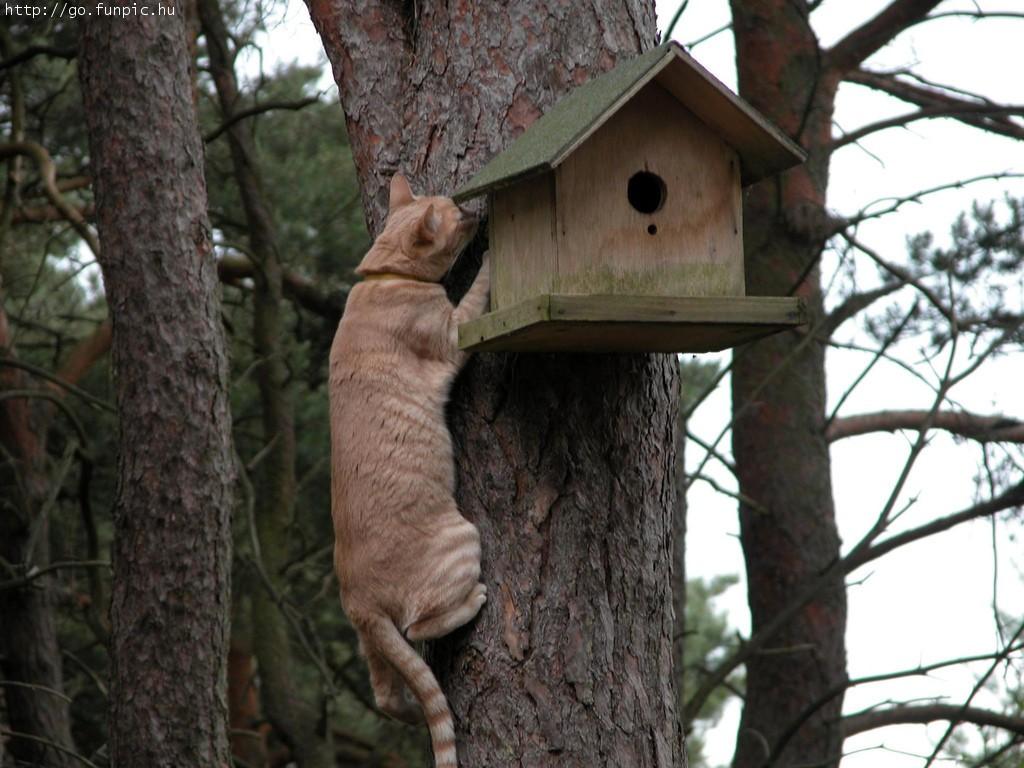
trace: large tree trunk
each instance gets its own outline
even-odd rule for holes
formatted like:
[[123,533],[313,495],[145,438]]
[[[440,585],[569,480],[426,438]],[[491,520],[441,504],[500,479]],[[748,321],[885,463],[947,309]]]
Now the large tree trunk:
[[[672,664],[672,514],[678,373],[674,356],[479,355],[456,386],[451,409],[461,510],[481,528],[489,602],[472,628],[438,644],[435,665],[453,707],[461,762],[469,766],[680,766],[685,762],[676,710]],[[310,11],[335,70],[372,232],[378,231],[386,211],[387,179],[398,169],[410,175],[418,192],[450,192],[572,87],[653,45],[655,38],[653,3],[636,0],[602,0],[583,6],[543,0],[505,4],[454,4],[309,0]]]
[[183,8],[177,3],[173,17],[159,11],[164,2],[140,1],[151,15],[134,14],[127,18],[86,17],[82,23],[80,63],[102,251],[100,261],[113,322],[113,365],[120,420],[120,449],[114,517],[110,747],[112,764],[121,767],[227,766],[230,762],[226,724],[225,671],[228,648],[230,517],[234,471],[227,394],[227,367],[216,272],[207,219],[202,147],[191,97]]
[[[828,445],[823,432],[826,397],[823,343],[805,340],[805,331],[781,334],[737,351],[733,365],[734,449],[742,494],[758,502],[762,511],[741,504],[740,521],[754,634],[775,617],[806,586],[840,556],[840,543],[835,523]],[[747,290],[750,295],[800,295],[807,300],[813,323],[823,315],[817,262],[823,243],[812,224],[824,215],[835,79],[820,72],[821,53],[807,19],[806,5],[785,0],[732,0],[740,94],[811,152],[806,165],[752,187],[745,196],[744,215]],[[745,703],[733,768],[762,766],[779,737],[809,704],[845,679],[846,602],[843,575],[839,575],[767,644],[776,653],[756,653],[747,662]],[[842,741],[839,725],[842,697],[837,695],[803,726],[782,756],[779,765],[836,765],[840,757]],[[771,375],[784,365],[781,375]]]
[[[677,412],[675,484],[672,529],[673,533],[672,555],[673,580],[673,660],[677,693],[677,706],[680,713],[684,712],[686,698],[689,693],[684,686],[685,648],[687,628],[686,614],[687,594],[686,560],[685,556],[688,508],[685,457],[687,422],[685,405],[681,402]],[[686,376],[684,367],[680,374]]]

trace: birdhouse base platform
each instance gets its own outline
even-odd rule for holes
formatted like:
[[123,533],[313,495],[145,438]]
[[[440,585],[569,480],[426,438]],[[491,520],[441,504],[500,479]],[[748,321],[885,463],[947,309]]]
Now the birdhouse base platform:
[[541,352],[707,352],[726,349],[782,331],[792,329],[806,322],[806,311],[802,299],[787,297],[660,297],[654,296],[545,294],[493,312],[459,326],[459,347],[468,351]]

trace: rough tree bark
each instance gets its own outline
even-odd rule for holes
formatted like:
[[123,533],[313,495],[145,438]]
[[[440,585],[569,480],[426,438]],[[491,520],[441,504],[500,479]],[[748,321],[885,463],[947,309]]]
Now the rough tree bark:
[[[680,404],[677,414],[675,485],[673,515],[673,543],[672,548],[673,588],[673,610],[674,614],[673,635],[673,660],[677,690],[677,706],[680,713],[684,711],[686,698],[689,692],[684,687],[685,649],[687,626],[686,620],[687,590],[686,562],[685,557],[688,509],[685,456],[687,425],[685,405]],[[685,375],[685,368],[680,374]]]
[[[234,174],[245,213],[247,236],[253,260],[253,343],[258,362],[254,372],[260,394],[264,448],[256,482],[255,515],[263,575],[279,594],[282,590],[280,575],[287,565],[296,491],[296,448],[293,407],[288,385],[289,375],[283,338],[283,275],[272,212],[263,192],[248,122],[232,120],[240,101],[232,52],[228,47],[228,33],[218,0],[199,0],[197,5],[223,121],[231,126],[226,130]],[[329,730],[322,729],[316,703],[305,701],[296,683],[287,621],[276,598],[262,582],[252,594],[253,644],[258,663],[264,712],[302,768],[327,768],[335,763]]]
[[[741,493],[759,503],[761,512],[741,504],[740,521],[753,633],[770,621],[800,589],[839,557],[840,542],[835,522],[828,445],[823,433],[826,394],[823,343],[805,343],[804,332],[781,334],[736,352],[733,368],[734,448]],[[823,242],[803,225],[816,213],[824,213],[831,121],[837,80],[821,77],[820,53],[805,4],[776,0],[732,0],[740,94],[804,146],[811,153],[807,164],[750,189],[745,197],[744,216],[747,292],[752,295],[800,295],[806,299],[813,319],[823,316],[817,261]],[[778,737],[809,703],[845,679],[846,604],[843,577],[839,575],[768,643],[782,653],[756,654],[747,662],[745,700],[733,768],[761,767]],[[791,742],[780,764],[835,765],[841,752],[841,695],[822,707]],[[780,376],[768,377],[782,365],[787,366]]]
[[226,724],[225,671],[228,648],[230,517],[234,472],[227,393],[227,368],[216,273],[207,218],[202,146],[191,97],[183,8],[177,3],[174,16],[158,15],[159,2],[142,0],[150,15],[134,14],[127,18],[86,17],[81,24],[80,67],[102,250],[100,261],[113,322],[113,364],[120,423],[118,482],[114,511],[110,741],[111,764],[121,767],[227,766],[230,762]]
[[[483,575],[490,597],[474,627],[439,645],[437,668],[455,713],[461,761],[475,767],[529,765],[683,766],[672,666],[672,518],[678,373],[675,358],[663,355],[485,355],[476,357],[453,393],[452,423],[457,449],[460,507],[483,532]],[[448,194],[568,90],[655,43],[652,3],[611,0],[586,4],[539,1],[507,4],[458,5],[310,0],[310,13],[334,67],[371,229],[377,232],[386,211],[387,179],[397,169],[410,174],[417,189]]]
[[[678,370],[673,356],[495,355],[478,355],[455,387],[451,412],[462,511],[481,528],[489,599],[475,625],[438,645],[435,664],[456,715],[460,761],[469,766],[677,766],[685,764],[673,685],[671,547]],[[417,191],[451,192],[573,86],[654,45],[654,4],[640,0],[601,0],[582,6],[543,0],[505,4],[402,3],[395,0],[309,0],[311,16],[322,38],[340,90],[371,232],[378,231],[386,210],[387,180],[398,169],[410,175]]]

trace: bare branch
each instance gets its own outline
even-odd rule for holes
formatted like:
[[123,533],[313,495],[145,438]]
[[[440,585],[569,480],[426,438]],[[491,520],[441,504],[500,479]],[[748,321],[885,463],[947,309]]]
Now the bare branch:
[[935,746],[923,768],[928,768],[932,765],[956,727],[963,719],[977,693],[982,689],[1000,664],[1009,656],[1010,650],[1024,631],[1024,623],[1021,623],[1007,645],[994,660],[984,675],[977,680],[970,694],[960,707],[961,712],[959,716],[951,718],[948,726],[942,737]]
[[[1019,443],[1024,442],[1024,422],[999,415],[987,416],[961,411],[942,411],[935,415],[932,427],[981,442],[996,442]],[[826,437],[830,442],[849,437],[882,431],[889,432],[905,429],[920,430],[929,412],[921,410],[887,410],[873,413],[866,413],[835,419],[826,431]]]
[[737,470],[735,464],[727,457],[723,455],[712,445],[705,441],[699,436],[687,429],[685,438],[691,440],[720,462],[735,478],[737,474]]
[[264,102],[233,113],[227,120],[203,137],[204,143],[211,143],[237,123],[252,116],[275,110],[284,110],[297,111],[319,102],[319,95],[291,101],[274,101]]
[[829,337],[844,323],[855,316],[878,300],[892,294],[904,287],[907,283],[901,279],[885,284],[875,289],[854,294],[846,298],[841,304],[831,311],[821,328],[821,335]]
[[27,733],[15,731],[0,727],[0,735],[24,739],[43,744],[47,746],[71,757],[86,766],[86,768],[97,768],[97,766],[85,757],[61,745],[50,739]]
[[99,253],[99,241],[79,211],[66,200],[58,190],[56,180],[56,167],[46,149],[37,143],[29,141],[18,141],[0,145],[0,160],[18,156],[30,157],[36,162],[44,182],[47,197],[82,238],[96,257]]
[[924,676],[932,671],[953,666],[959,666],[978,661],[990,661],[1021,650],[1024,646],[1018,644],[1000,652],[960,657],[917,667],[852,679],[842,684],[834,686],[809,705],[805,709],[784,731],[774,746],[764,768],[772,768],[793,737],[808,720],[826,703],[851,688],[867,684],[917,676]]
[[[755,633],[734,653],[717,666],[686,703],[684,713],[685,723],[690,724],[710,694],[732,670],[763,649],[766,643],[801,609],[831,583],[837,574],[847,574],[862,565],[900,546],[949,529],[963,522],[1024,504],[1024,481],[1000,496],[960,512],[941,518],[930,523],[891,537],[878,544],[871,545],[894,519],[892,511],[916,460],[926,444],[928,431],[949,389],[971,371],[974,366],[955,376],[951,373],[956,356],[956,318],[952,315],[953,347],[932,407],[920,428],[918,437],[883,508],[871,528],[843,559],[835,561],[816,578],[805,585],[782,610],[778,611],[767,624]],[[812,329],[809,336],[813,336],[817,329]]]
[[719,34],[732,28],[732,23],[730,22],[720,26],[705,34],[685,44],[686,49],[691,49],[711,39]]
[[46,575],[53,572],[75,568],[111,568],[110,562],[103,560],[84,560],[82,561],[64,561],[53,563],[42,568],[32,568],[23,576],[6,581],[0,582],[0,592],[8,590],[21,588]]
[[[846,219],[846,226],[853,226],[869,219],[879,218],[894,212],[907,203],[921,203],[924,197],[945,191],[962,189],[969,185],[985,181],[1001,181],[1007,179],[1019,179],[1024,178],[1024,173],[1010,172],[1005,171],[980,175],[966,179],[960,179],[940,185],[917,191],[907,196],[883,198],[873,201],[852,216]],[[886,207],[873,211],[869,210],[874,206],[881,203],[889,203]]]
[[1024,105],[1003,106],[999,105],[935,105],[924,107],[919,110],[869,124],[834,140],[827,148],[829,152],[833,152],[844,146],[857,142],[871,134],[894,127],[904,127],[910,123],[925,119],[951,117],[991,132],[1020,139],[1024,137],[1024,127],[1010,121],[998,124],[994,121],[986,121],[976,116],[995,115],[1024,115]]
[[[74,382],[65,379],[36,366],[12,357],[1,357],[0,362],[0,367],[9,367],[23,370],[46,380],[52,384],[54,389],[66,390],[90,404],[112,413],[116,412],[115,406],[75,386]],[[76,350],[85,345],[95,350],[97,345],[102,341],[103,332],[101,327],[94,335],[85,340]],[[63,370],[71,375],[83,370],[79,364],[73,361],[77,353],[73,350]],[[109,348],[109,339],[106,346]]]
[[769,510],[755,500],[741,493],[730,490],[722,486],[715,479],[703,474],[691,476],[694,482],[698,480],[703,481],[713,488],[716,492],[734,499],[749,506],[753,510],[761,514],[768,514]]
[[1018,734],[1024,735],[1024,718],[975,707],[963,707],[959,705],[939,704],[924,705],[897,706],[863,712],[844,717],[841,722],[844,737],[891,725],[912,723],[925,724],[941,720],[972,723],[981,726],[994,726]]
[[[290,270],[285,269],[282,273],[282,286],[284,295],[304,308],[320,316],[330,319],[338,319],[343,311],[349,286],[344,286],[337,292],[327,292],[322,290],[309,278]],[[231,284],[242,278],[254,277],[254,265],[250,259],[237,255],[225,255],[217,262],[218,274],[222,282]]]
[[847,35],[825,53],[828,68],[843,74],[858,65],[893,39],[902,31],[926,18],[928,13],[939,4],[942,0],[894,0],[877,15]]
[[109,319],[98,325],[94,332],[76,345],[69,354],[67,358],[55,374],[55,381],[51,382],[57,386],[67,388],[68,385],[76,385],[94,364],[110,350],[112,339],[112,325]]
[[886,352],[884,344],[882,348],[871,348],[848,342],[839,342],[829,339],[822,339],[831,348],[860,352],[877,356],[900,368],[931,390],[936,391],[936,384],[929,380],[911,365],[905,361]]
[[1017,12],[1001,11],[992,12],[988,11],[974,11],[962,10],[960,11],[949,11],[929,15],[916,22],[918,24],[946,18],[973,18],[974,20],[1007,18],[1018,19],[1024,19],[1024,13]]
[[876,559],[899,547],[947,530],[968,521],[992,515],[1004,510],[1021,506],[1024,502],[1024,480],[999,496],[973,506],[959,512],[941,517],[928,523],[892,536],[874,545],[850,553],[844,560],[844,571],[848,573],[868,562]]
[[[19,208],[13,212],[11,220],[12,224],[33,224],[67,220],[65,214],[54,206],[49,206],[36,206]],[[95,213],[95,207],[92,202],[76,209],[81,217],[87,220],[93,218]]]
[[942,116],[940,108],[948,108],[947,116],[954,117],[962,122],[987,131],[1019,139],[1024,137],[1024,126],[1010,119],[1007,115],[1020,114],[1021,106],[1011,107],[999,105],[980,95],[951,95],[950,91],[958,91],[948,86],[918,85],[899,79],[896,73],[883,73],[861,69],[847,73],[844,80],[886,93],[903,101],[934,112],[922,116],[929,117]]
[[[1000,496],[957,513],[940,518],[930,523],[894,536],[874,546],[869,545],[877,530],[884,530],[884,526],[876,525],[847,557],[835,562],[816,579],[805,586],[783,610],[777,613],[767,625],[747,639],[743,646],[717,666],[686,704],[684,715],[687,723],[691,722],[710,693],[734,669],[763,648],[765,644],[794,615],[828,585],[837,573],[847,574],[864,564],[906,544],[949,529],[964,522],[1024,504],[1024,481]],[[884,523],[888,518],[889,503],[879,519]],[[909,473],[910,460],[902,475]],[[1016,641],[1016,637],[1010,643],[1011,647]]]
[[824,426],[826,434],[842,407],[855,390],[866,378],[877,363],[884,358],[889,348],[899,337],[908,323],[917,313],[920,300],[915,300],[900,322],[888,333],[881,346],[873,355],[870,361],[852,383],[840,397],[828,417]]
[[940,297],[904,268],[889,262],[874,250],[865,245],[848,233],[842,233],[842,237],[853,246],[865,254],[883,269],[901,281],[911,285],[919,291],[951,324],[955,323],[956,319],[951,309],[944,303]]

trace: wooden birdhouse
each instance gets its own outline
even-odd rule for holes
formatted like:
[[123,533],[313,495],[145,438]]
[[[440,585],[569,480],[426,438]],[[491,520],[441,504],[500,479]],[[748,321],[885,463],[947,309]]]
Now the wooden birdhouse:
[[491,265],[491,312],[459,328],[462,349],[493,351],[568,351],[701,352],[723,349],[802,324],[804,307],[798,298],[745,297],[741,188],[804,161],[803,150],[711,75],[674,42],[626,62],[571,92],[454,195],[459,202],[488,193]]

